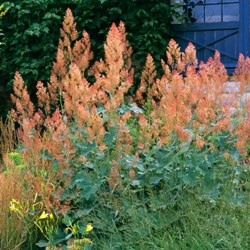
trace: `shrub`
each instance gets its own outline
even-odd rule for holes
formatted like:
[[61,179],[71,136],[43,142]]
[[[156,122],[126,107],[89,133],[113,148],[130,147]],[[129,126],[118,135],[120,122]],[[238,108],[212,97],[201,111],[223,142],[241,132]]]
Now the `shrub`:
[[[233,94],[225,94],[225,82],[228,78],[218,52],[205,63],[197,65],[196,50],[191,43],[183,53],[174,40],[170,40],[166,53],[167,61],[161,60],[163,74],[158,78],[152,55],[147,56],[145,67],[142,73],[140,86],[134,95],[129,95],[129,89],[132,85],[134,73],[131,61],[131,48],[126,38],[124,23],[113,24],[109,30],[104,48],[104,58],[97,61],[91,66],[90,61],[93,57],[88,34],[85,30],[79,40],[72,11],[67,9],[60,37],[57,56],[52,68],[50,82],[46,85],[41,82],[37,83],[38,108],[34,105],[20,73],[15,74],[12,99],[15,105],[10,115],[18,122],[19,151],[22,154],[29,178],[29,184],[37,194],[47,212],[52,208],[58,220],[58,229],[53,236],[54,245],[70,245],[71,239],[76,240],[80,235],[76,229],[83,231],[88,223],[93,223],[94,230],[89,235],[94,239],[93,247],[109,243],[116,247],[121,247],[124,241],[130,247],[146,249],[155,244],[160,247],[181,247],[188,249],[200,246],[207,248],[245,248],[244,220],[247,208],[247,194],[249,190],[249,154],[248,150],[250,130],[248,124],[249,116],[248,107],[240,109],[232,98]],[[230,227],[231,241],[220,240],[218,235],[203,231],[204,227],[197,227],[198,219],[192,223],[195,229],[189,228],[190,218],[203,218],[198,212],[200,208],[206,210],[201,214],[209,218],[209,226],[213,229],[218,227],[209,214],[220,216],[222,210],[235,216],[235,220]],[[249,74],[242,70],[249,61],[241,59],[235,75],[241,79],[243,74]],[[226,216],[218,233],[224,236],[229,218]],[[46,248],[51,242],[47,239],[37,244]],[[119,239],[116,243],[112,238],[114,233]],[[172,244],[164,243],[166,239],[171,240]],[[240,228],[241,238],[235,228]],[[150,240],[135,242],[141,238],[146,239]],[[179,242],[184,238],[186,246]],[[195,205],[195,215],[191,206]]]

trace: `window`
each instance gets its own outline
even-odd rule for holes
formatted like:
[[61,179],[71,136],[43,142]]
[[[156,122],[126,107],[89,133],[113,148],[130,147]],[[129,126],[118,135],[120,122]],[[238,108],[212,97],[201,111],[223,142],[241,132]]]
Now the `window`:
[[235,0],[172,0],[172,3],[178,3],[182,5],[181,13],[187,14],[187,18],[186,22],[193,23],[209,23],[226,22],[239,21],[239,1]]

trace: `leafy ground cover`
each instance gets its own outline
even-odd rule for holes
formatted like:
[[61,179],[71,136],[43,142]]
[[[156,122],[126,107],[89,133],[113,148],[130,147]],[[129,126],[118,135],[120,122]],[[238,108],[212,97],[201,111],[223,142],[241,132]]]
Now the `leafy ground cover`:
[[12,99],[16,107],[11,112],[8,120],[0,125],[2,165],[0,180],[0,200],[1,206],[0,249],[189,249],[249,249],[249,196],[250,124],[250,99],[243,100],[250,81],[249,58],[241,56],[233,78],[239,82],[240,90],[236,93],[233,89],[227,93],[225,83],[229,79],[226,70],[220,61],[220,56],[218,52],[205,63],[198,64],[195,49],[191,43],[183,53],[173,39],[169,42],[166,52],[166,61],[162,60],[163,75],[158,79],[152,56],[148,54],[141,78],[141,83],[134,95],[128,94],[133,82],[133,70],[131,60],[132,50],[127,40],[124,24],[112,25],[104,45],[104,58],[91,64],[93,54],[88,33],[84,31],[81,36],[77,31],[72,12],[68,9],[63,22],[56,60],[53,64],[49,83],[37,82],[37,107],[33,104],[20,72],[15,74]]

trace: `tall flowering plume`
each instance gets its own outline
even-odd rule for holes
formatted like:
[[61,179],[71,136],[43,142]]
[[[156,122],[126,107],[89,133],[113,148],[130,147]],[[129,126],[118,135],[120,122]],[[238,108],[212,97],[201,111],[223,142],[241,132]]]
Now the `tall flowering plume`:
[[12,110],[12,114],[16,117],[18,121],[22,123],[23,120],[26,119],[32,118],[35,112],[35,109],[33,104],[31,101],[30,96],[27,89],[27,86],[25,86],[24,81],[22,77],[19,72],[16,72],[15,75],[14,79],[13,88],[14,94],[11,94],[11,98],[16,107],[15,110]]
[[[202,83],[200,96],[200,100],[195,111],[199,122],[202,124],[209,124],[213,123],[216,131],[220,131],[225,129],[231,124],[229,121],[230,111],[232,100],[229,100],[230,96],[225,95],[226,89],[225,84],[228,80],[227,72],[225,66],[221,63],[220,58],[220,52],[216,51],[213,59],[211,56],[206,63],[201,62],[199,72],[200,80]],[[219,122],[218,120],[218,114],[222,115]],[[227,105],[224,104],[227,103]]]
[[153,145],[158,138],[160,133],[160,127],[162,124],[162,120],[160,119],[157,120],[157,117],[155,117],[152,115],[156,113],[151,112],[151,118],[153,122],[151,123],[143,114],[139,114],[138,120],[139,130],[140,132],[138,138],[138,142],[137,147],[140,153],[140,151],[142,151],[146,152],[150,147],[152,145]]
[[51,112],[50,101],[50,97],[48,92],[46,88],[42,82],[40,81],[39,80],[36,87],[37,89],[37,93],[36,93],[38,101],[38,106],[41,110],[40,112],[41,114],[43,109],[45,113],[47,115],[49,115]]
[[128,125],[127,124],[127,123],[131,116],[131,112],[129,111],[127,111],[127,112],[122,115],[121,115],[116,119],[118,124],[118,130],[116,148],[116,153],[115,151],[116,157],[117,159],[121,159],[124,158],[124,154],[128,154],[131,152],[133,144],[134,143],[132,135],[130,134],[130,130]]
[[132,51],[128,44],[125,31],[124,25],[121,21],[118,27],[113,23],[108,33],[106,42],[104,46],[105,56],[105,60],[101,60],[94,65],[90,73],[94,74],[96,81],[94,85],[98,92],[98,100],[100,104],[104,104],[107,110],[114,110],[123,102],[124,96],[127,92],[133,82],[133,69],[131,69],[131,60],[130,58]]
[[29,151],[35,157],[33,158],[38,158],[38,151],[34,153],[41,144],[39,133],[40,131],[40,126],[43,122],[43,119],[39,113],[35,112],[35,108],[33,104],[30,99],[30,96],[22,78],[20,74],[16,72],[13,85],[14,94],[11,95],[12,100],[16,107],[16,108],[11,111],[13,117],[19,122],[20,126],[18,129],[18,139],[23,145],[27,150],[25,154],[29,160]]
[[182,52],[180,51],[180,47],[178,45],[175,41],[174,39],[171,39],[167,47],[166,54],[167,59],[167,63],[169,66],[171,70],[181,69],[181,72],[183,69],[182,64],[183,66],[182,59]]
[[95,105],[93,105],[90,109],[86,108],[81,105],[79,105],[77,113],[78,120],[77,118],[78,125],[81,127],[84,127],[85,131],[87,132],[89,137],[88,141],[92,143],[92,142],[96,141],[99,146],[101,150],[105,148],[105,146],[103,143],[103,138],[106,132],[104,127],[104,123],[102,119],[100,114],[97,113],[97,110]]
[[72,52],[73,54],[73,60],[76,64],[80,70],[81,72],[85,72],[85,71],[89,66],[90,60],[94,59],[93,58],[93,53],[91,50],[91,46],[89,34],[85,31],[83,31],[81,39],[76,41],[73,48]]
[[78,107],[81,106],[86,107],[84,108],[89,108],[92,103],[94,102],[93,97],[95,93],[95,92],[84,77],[83,77],[81,72],[78,66],[74,63],[71,63],[69,71],[65,77],[62,81],[63,90],[62,92],[64,103],[64,109],[68,117],[73,118],[73,117],[77,117]]
[[158,117],[159,120],[161,116],[164,122],[162,123],[162,127],[160,137],[162,142],[167,142],[172,131],[176,132],[180,139],[183,140],[187,139],[188,135],[184,130],[184,129],[189,123],[192,117],[191,112],[191,108],[188,102],[188,96],[189,92],[188,89],[184,83],[183,76],[176,71],[172,72],[172,82],[165,81],[161,81],[160,84],[162,84],[166,87],[162,87],[163,90],[162,97],[157,108],[154,112],[154,117]]
[[198,64],[198,61],[196,55],[196,50],[194,46],[190,41],[187,47],[184,52],[182,60],[186,63],[185,64],[186,70],[189,67],[196,68]]
[[35,108],[33,104],[30,99],[30,96],[22,78],[18,71],[17,73],[16,71],[14,80],[13,87],[14,94],[11,95],[12,100],[16,107],[12,110],[12,114],[18,123],[19,121],[20,126],[18,129],[18,141],[23,145],[26,150],[23,154],[24,159],[27,164],[32,164],[33,166],[39,162],[39,152],[42,147],[42,143],[40,133],[40,126],[44,121],[42,117],[39,112],[35,112]]
[[250,59],[248,56],[245,58],[244,59],[244,55],[240,54],[239,57],[237,66],[234,73],[233,78],[234,80],[240,82],[240,94],[243,95],[248,91],[250,91]]
[[71,47],[73,42],[77,39],[78,35],[78,33],[76,29],[76,24],[75,24],[73,15],[70,9],[67,9],[66,14],[64,18],[63,25],[62,29],[60,29],[60,36],[57,53],[56,62],[53,63],[53,66],[50,79],[51,84],[48,85],[49,87],[51,97],[55,104],[57,104],[57,93],[58,89],[62,90],[61,82],[64,77],[65,77],[67,73],[67,69],[69,66],[71,62],[71,58],[73,57]]
[[151,101],[156,97],[159,95],[156,83],[156,74],[157,74],[152,56],[150,55],[152,54],[148,54],[145,65],[144,70],[142,71],[140,87],[139,88],[136,92],[136,97],[138,101],[142,104],[143,104],[147,101]]
[[88,132],[91,140],[97,140],[100,145],[104,133],[100,115],[97,114],[95,106],[96,102],[97,91],[93,85],[91,86],[85,77],[86,70],[89,68],[89,64],[93,57],[93,53],[91,50],[90,38],[87,32],[83,31],[82,38],[78,40],[78,34],[72,13],[68,8],[63,22],[63,26],[61,30],[61,36],[59,41],[57,57],[52,69],[50,82],[48,85],[48,93],[44,91],[44,88],[40,83],[38,96],[41,104],[46,107],[48,106],[47,97],[49,95],[50,104],[60,109],[60,112],[68,118],[76,120],[79,126],[84,126]]
[[202,99],[205,94],[203,90],[203,83],[199,74],[200,73],[197,73],[195,68],[193,67],[188,67],[186,71],[186,75],[184,79],[185,85],[185,87],[188,93],[187,94],[188,99],[186,100],[190,106],[193,112],[196,109],[199,103],[200,99]]
[[64,18],[62,30],[61,28],[60,33],[61,37],[59,40],[58,50],[56,60],[53,64],[50,81],[48,85],[49,93],[53,104],[57,106],[59,99],[62,95],[63,89],[62,82],[68,73],[71,67],[72,62],[77,65],[83,75],[85,71],[89,66],[89,62],[93,57],[93,53],[91,50],[90,39],[88,33],[85,31],[83,31],[81,40],[77,40],[78,36],[78,33],[76,29],[76,24],[72,13],[70,9],[67,9],[66,14]]
[[125,26],[123,22],[120,22],[118,28],[119,32],[121,36],[121,40],[123,44],[123,52],[124,68],[126,68],[128,71],[128,73],[132,73],[133,74],[132,64],[131,57],[132,52],[132,48],[129,44],[128,40],[126,38],[127,34],[125,28]]
[[174,41],[176,40],[171,39],[167,47],[166,54],[167,59],[167,63],[164,62],[164,60],[161,60],[161,63],[166,76],[169,78],[171,76],[171,72],[175,71],[175,70],[180,73],[186,71],[188,67],[192,67],[196,69],[198,62],[196,55],[196,51],[194,45],[190,42],[185,50],[185,52],[181,52],[180,49],[179,45]]
[[220,59],[220,55],[219,51],[216,51],[213,58],[211,56],[206,63],[201,62],[199,68],[199,75],[201,76],[201,80],[203,83],[204,87],[204,91],[210,94],[211,97],[215,99],[219,98],[220,99],[221,94],[225,92],[225,87],[224,83],[228,81],[228,76],[227,71],[225,67],[222,63]]

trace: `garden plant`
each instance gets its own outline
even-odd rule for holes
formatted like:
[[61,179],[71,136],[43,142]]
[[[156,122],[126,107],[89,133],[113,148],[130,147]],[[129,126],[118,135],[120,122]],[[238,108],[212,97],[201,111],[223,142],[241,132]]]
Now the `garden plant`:
[[14,105],[7,121],[0,124],[1,148],[0,201],[0,249],[165,249],[249,249],[249,218],[250,124],[250,98],[246,95],[250,81],[250,59],[240,55],[233,79],[239,83],[239,90],[228,90],[226,84],[229,78],[218,51],[206,62],[198,63],[194,46],[190,43],[183,53],[173,39],[168,43],[165,59],[161,59],[162,73],[157,72],[152,54],[145,55],[146,62],[141,74],[139,86],[132,92],[134,81],[134,67],[131,59],[133,51],[127,39],[124,23],[112,24],[107,34],[103,58],[94,60],[89,34],[85,31],[78,33],[72,12],[68,8],[60,32],[57,54],[51,70],[49,83],[38,81],[36,85],[37,105],[33,102],[20,72],[15,73],[12,98]]

